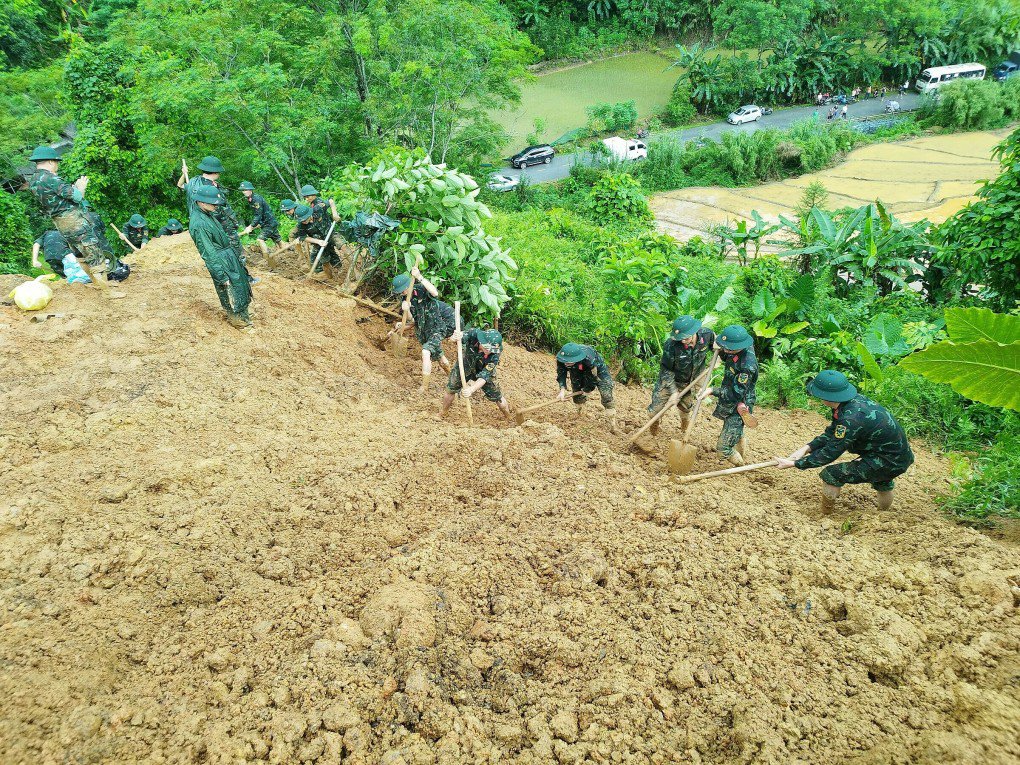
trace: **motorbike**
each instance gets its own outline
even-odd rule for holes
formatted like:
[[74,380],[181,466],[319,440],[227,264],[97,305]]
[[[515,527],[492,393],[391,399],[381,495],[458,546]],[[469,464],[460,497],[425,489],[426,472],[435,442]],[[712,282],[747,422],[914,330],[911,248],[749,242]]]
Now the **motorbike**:
[[649,133],[648,129],[642,128],[637,131],[636,136],[639,139],[644,139],[648,137]]
[[885,103],[885,107],[884,109],[885,113],[898,113],[901,109],[899,102],[894,100],[890,100]]

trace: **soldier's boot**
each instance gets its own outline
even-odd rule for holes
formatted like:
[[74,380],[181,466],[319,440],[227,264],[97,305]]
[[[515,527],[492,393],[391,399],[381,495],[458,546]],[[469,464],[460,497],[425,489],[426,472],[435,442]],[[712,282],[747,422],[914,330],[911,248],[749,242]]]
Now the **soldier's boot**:
[[448,373],[451,369],[451,363],[449,359],[444,355],[440,355],[439,362],[442,368]]
[[823,483],[821,490],[820,503],[820,508],[823,513],[830,513],[835,509],[836,501],[839,496],[841,489],[838,487]]
[[251,327],[252,325],[250,318],[242,314],[232,312],[228,314],[227,319],[231,326],[237,329],[245,329]]
[[879,509],[884,511],[892,508],[894,501],[894,492],[890,490],[888,491],[881,491],[877,492],[877,502]]
[[503,414],[506,419],[510,420],[514,419],[514,417],[507,400],[504,397],[498,404],[498,408]]
[[427,392],[430,378],[431,374],[422,374],[422,381],[419,390],[422,393]]
[[604,416],[606,419],[608,428],[612,434],[617,434],[619,431],[617,420],[617,416],[615,408],[608,408],[604,410]]
[[734,449],[730,454],[726,456],[727,461],[731,464],[738,467],[743,466],[745,462],[740,452]]
[[749,460],[747,438],[746,434],[742,435],[735,447],[735,448],[740,454],[745,463]]

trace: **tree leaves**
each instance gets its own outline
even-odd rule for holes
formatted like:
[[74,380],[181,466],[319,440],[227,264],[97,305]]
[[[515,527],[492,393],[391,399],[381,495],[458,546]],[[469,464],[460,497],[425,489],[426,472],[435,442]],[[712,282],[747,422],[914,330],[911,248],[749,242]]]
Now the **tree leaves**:
[[945,311],[946,328],[953,343],[965,343],[986,340],[998,343],[1008,344],[1020,340],[1020,316],[997,314],[986,308],[950,308]]
[[959,344],[947,341],[930,346],[903,359],[899,365],[933,381],[948,384],[957,392],[973,400],[989,405],[1020,411],[1020,341],[1006,345],[987,340]]

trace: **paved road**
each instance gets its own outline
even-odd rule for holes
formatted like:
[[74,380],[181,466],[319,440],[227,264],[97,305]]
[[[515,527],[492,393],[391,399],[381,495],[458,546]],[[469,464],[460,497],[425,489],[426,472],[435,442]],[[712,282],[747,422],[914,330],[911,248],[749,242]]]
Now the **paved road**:
[[[718,141],[724,133],[729,131],[750,132],[768,128],[788,128],[797,122],[812,116],[816,108],[809,106],[782,109],[755,122],[735,126],[722,122],[685,129],[656,133],[649,138],[650,143],[669,137],[689,141],[701,138]],[[589,152],[582,151],[571,154],[556,155],[550,164],[532,166],[524,170],[517,170],[509,167],[499,168],[497,172],[513,177],[524,175],[533,185],[567,178],[571,166],[576,162],[590,162]],[[883,114],[885,102],[881,99],[875,98],[849,105],[848,115],[852,119]],[[903,97],[891,96],[899,102],[903,110],[907,111],[917,108],[920,102],[920,95],[908,91]],[[819,114],[823,119],[829,107],[818,107]]]

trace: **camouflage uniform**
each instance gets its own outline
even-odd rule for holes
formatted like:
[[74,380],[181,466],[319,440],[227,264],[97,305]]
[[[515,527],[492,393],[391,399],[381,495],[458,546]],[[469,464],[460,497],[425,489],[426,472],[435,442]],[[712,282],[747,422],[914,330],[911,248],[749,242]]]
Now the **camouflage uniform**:
[[71,251],[62,235],[57,230],[48,230],[34,242],[39,245],[45,260],[53,272],[59,276],[64,278],[63,258]]
[[195,193],[201,186],[210,185],[216,187],[219,193],[222,203],[216,206],[216,213],[207,213],[220,223],[238,257],[244,262],[243,252],[238,232],[239,224],[238,219],[227,199],[226,189],[222,185],[203,176],[197,176],[189,181],[184,187],[186,194],[189,212],[189,216],[193,216],[199,209],[194,198]]
[[753,410],[756,400],[755,387],[758,376],[758,367],[753,348],[735,352],[722,350],[720,357],[724,365],[724,377],[720,386],[715,389],[718,400],[713,416],[723,420],[723,426],[716,449],[728,458],[743,435],[744,424],[737,410],[738,404],[745,403],[749,410]]
[[[561,388],[566,388],[568,374],[569,374],[571,391],[582,391],[586,394],[592,392],[598,388],[604,409],[611,410],[615,408],[614,395],[614,384],[610,371],[603,358],[592,346],[581,346],[586,352],[584,359],[570,366],[561,361],[557,361],[557,382]],[[579,405],[587,402],[587,396],[582,394],[573,399],[574,403]]]
[[269,206],[263,197],[254,192],[248,202],[249,206],[254,212],[251,226],[260,228],[258,238],[264,240],[270,240],[279,245],[282,241],[278,228],[278,223]]
[[[650,414],[659,411],[670,397],[686,386],[707,368],[708,356],[715,342],[715,333],[707,328],[701,328],[695,333],[696,341],[692,347],[687,348],[678,340],[667,340],[664,344],[660,367],[659,375],[653,390],[652,401],[648,408]],[[677,406],[685,414],[691,410],[698,390],[691,390],[678,401]]]
[[219,221],[210,214],[198,207],[196,203],[189,219],[189,232],[212,277],[221,305],[228,313],[234,313],[248,320],[248,308],[252,296],[249,276],[234,247]]
[[[87,219],[92,227],[94,235],[101,249],[105,252],[113,253],[113,249],[106,236],[106,226],[96,212],[92,210],[86,201],[84,204],[84,212]],[[111,261],[111,269],[115,267],[113,259]]]
[[414,321],[415,334],[423,350],[428,350],[432,358],[438,358],[443,355],[442,340],[450,337],[455,329],[454,310],[450,305],[431,296],[422,284],[416,284],[410,297],[410,314]]
[[[825,483],[835,487],[841,487],[846,484],[870,483],[878,492],[891,491],[894,485],[893,479],[904,473],[913,463],[914,457],[904,431],[888,410],[859,393],[850,400],[841,404],[834,410],[832,421],[823,434],[810,441],[810,453],[794,463],[796,467],[803,470],[828,465],[819,474]],[[857,459],[835,465],[829,464],[846,451],[859,455]]]
[[139,249],[149,241],[149,232],[147,227],[139,228],[134,227],[126,223],[122,231],[134,247]]
[[55,227],[65,239],[68,245],[80,255],[89,266],[101,267],[105,260],[109,259],[111,269],[116,266],[117,260],[107,242],[104,248],[105,236],[101,242],[95,231],[95,226],[86,213],[82,193],[75,187],[48,170],[38,169],[28,180],[29,189],[38,200],[45,214],[50,216]]
[[178,230],[172,230],[167,226],[163,226],[157,231],[156,238],[167,236],[172,236],[183,232],[184,229]]
[[[315,214],[314,209],[312,217],[303,222],[299,221],[295,227],[294,232],[295,236],[302,239],[311,237],[325,241],[331,222],[331,218]],[[326,264],[337,267],[342,263],[337,252],[334,237],[327,242],[320,264],[319,268]],[[318,245],[309,249],[309,261],[313,264],[318,254]]]
[[[316,198],[315,202],[309,205],[313,213],[313,219],[321,227],[322,235],[316,238],[324,238],[333,223],[332,213],[328,204],[320,198]],[[333,249],[338,253],[345,242],[339,232],[341,225],[339,222],[333,228],[333,233],[330,238],[330,242]],[[340,262],[338,254],[337,259],[337,265]]]
[[[464,372],[466,381],[471,382],[481,378],[486,381],[481,390],[487,399],[495,403],[503,401],[503,395],[499,387],[496,370],[502,351],[497,351],[486,356],[479,346],[477,335],[479,330],[472,328],[464,331],[462,339]],[[454,364],[450,373],[446,389],[451,393],[458,393],[462,388],[458,364]]]

